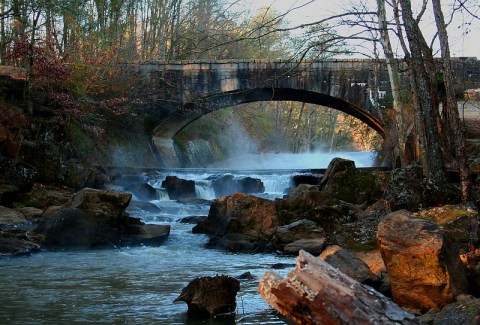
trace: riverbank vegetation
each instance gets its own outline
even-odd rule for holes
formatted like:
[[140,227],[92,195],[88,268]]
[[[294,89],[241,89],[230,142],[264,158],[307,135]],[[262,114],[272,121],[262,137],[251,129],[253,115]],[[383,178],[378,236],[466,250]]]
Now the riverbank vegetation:
[[[473,1],[454,2],[449,10],[438,1],[425,2],[418,8],[408,0],[390,3],[356,4],[349,10],[301,25],[289,25],[284,13],[277,12],[271,7],[265,7],[256,12],[245,11],[241,3],[218,0],[124,1],[86,1],[81,3],[60,1],[24,1],[13,0],[0,2],[0,64],[23,69],[23,102],[16,102],[27,118],[26,129],[32,125],[30,117],[42,115],[55,119],[59,126],[75,123],[86,133],[100,136],[107,128],[102,121],[112,115],[137,114],[140,106],[131,103],[142,99],[129,97],[128,90],[133,80],[127,80],[119,67],[120,62],[159,60],[163,61],[241,59],[318,59],[344,55],[361,55],[376,59],[385,58],[390,74],[391,88],[388,92],[392,102],[381,115],[389,129],[387,142],[393,145],[393,163],[397,159],[403,167],[413,161],[421,161],[427,174],[445,180],[446,170],[453,166],[461,171],[465,199],[468,192],[468,170],[466,163],[464,136],[457,110],[451,107],[456,101],[450,61],[448,37],[446,28],[455,15],[465,15],[465,33],[478,21],[478,5]],[[321,118],[308,104],[282,104],[271,110],[273,131],[269,136],[257,134],[262,144],[272,143],[273,149],[296,152],[318,146],[322,137],[326,147],[344,147],[342,137],[350,131],[340,133],[323,127],[313,130]],[[425,18],[431,4],[436,32],[430,45],[420,26]],[[399,69],[410,71],[410,84],[399,84]],[[56,127],[36,134],[48,132],[61,133],[69,129]],[[249,112],[238,119],[248,131],[252,122],[242,123]],[[433,49],[443,60],[435,64]],[[396,55],[392,49],[393,42],[401,46]],[[351,146],[362,148],[369,147],[358,141]],[[347,138],[371,139],[362,135]],[[398,57],[406,58],[400,67]],[[375,102],[380,103],[378,96],[374,91]],[[281,135],[285,135],[288,141],[280,141]],[[391,107],[395,114],[387,113]]]
[[[241,10],[242,3],[219,0],[97,0],[75,1],[51,0],[2,0],[0,6],[0,203],[11,208],[27,208],[17,215],[32,213],[37,220],[54,215],[62,220],[78,207],[72,193],[88,187],[99,188],[117,181],[124,176],[107,174],[109,165],[133,167],[158,167],[159,155],[152,144],[151,131],[167,113],[167,103],[156,103],[156,116],[146,101],[131,90],[138,80],[127,75],[122,64],[133,62],[199,60],[320,60],[341,56],[369,58],[373,61],[371,101],[386,129],[384,140],[356,120],[331,109],[298,102],[260,102],[222,109],[197,120],[175,136],[175,150],[194,168],[208,163],[208,157],[189,155],[196,147],[217,159],[225,158],[231,151],[270,152],[299,152],[336,149],[380,151],[383,162],[394,169],[366,175],[356,169],[353,162],[336,158],[321,180],[317,175],[289,191],[290,196],[276,201],[264,199],[272,217],[267,232],[256,226],[248,230],[247,239],[233,236],[219,243],[252,247],[250,235],[259,232],[260,247],[267,247],[276,235],[280,245],[294,243],[294,253],[306,247],[304,239],[314,239],[314,244],[322,253],[325,243],[345,246],[367,234],[369,250],[378,248],[378,240],[386,240],[382,253],[387,269],[397,258],[384,258],[393,251],[413,257],[398,267],[399,274],[427,256],[423,251],[417,256],[405,247],[416,247],[419,237],[431,232],[425,243],[425,252],[438,252],[438,259],[468,277],[479,292],[478,227],[480,152],[477,104],[470,105],[470,118],[460,118],[457,101],[462,100],[466,89],[479,87],[480,71],[466,71],[470,79],[465,84],[457,85],[453,72],[447,28],[459,13],[463,15],[465,32],[480,25],[480,6],[476,0],[451,0],[448,7],[439,0],[426,0],[418,3],[408,0],[357,2],[348,9],[312,22],[292,25],[285,20],[286,14],[267,7],[255,12]],[[223,228],[229,231],[237,230],[242,223],[222,206],[231,207],[234,200],[247,200],[235,209],[251,227],[251,216],[242,213],[258,207],[258,198],[236,194],[216,200],[218,217],[233,223]],[[455,220],[455,231],[445,231],[437,221],[426,223],[412,213],[456,204],[458,209],[468,211],[468,218]],[[123,210],[130,203],[130,193],[122,201],[115,230],[145,231],[143,221],[126,219]],[[431,248],[430,243],[448,242],[458,232],[463,239],[447,253],[455,263],[445,262],[442,248]],[[147,182],[144,174],[131,177],[136,182],[141,182],[139,192],[149,194],[148,201],[157,198],[157,191]],[[407,239],[404,247],[389,250],[389,233],[405,230],[392,240]],[[32,241],[26,231],[14,236],[21,248],[27,237],[33,251],[38,249],[36,238]],[[417,271],[425,282],[426,296],[430,299],[430,274],[419,264]],[[428,13],[432,14],[433,37],[429,38],[422,28]],[[92,192],[93,201],[113,194],[103,190],[81,190],[78,195]],[[388,71],[389,85],[386,90],[378,78],[382,63]],[[444,302],[421,306],[419,313],[445,306]],[[462,291],[448,293],[448,304],[459,293],[470,293],[462,281]],[[408,295],[416,278],[400,283]],[[322,223],[329,236],[319,242],[319,227]],[[206,219],[214,234],[219,223]],[[464,265],[456,258],[461,254],[471,259]],[[88,217],[104,212],[94,206],[95,214],[78,213]],[[451,287],[449,282],[441,282],[438,291]],[[478,89],[468,93],[478,102]],[[1,230],[9,242],[11,229]],[[266,220],[253,212],[261,225]],[[376,238],[380,224],[385,232]],[[438,270],[449,270],[442,263]],[[240,238],[240,245],[232,240]]]

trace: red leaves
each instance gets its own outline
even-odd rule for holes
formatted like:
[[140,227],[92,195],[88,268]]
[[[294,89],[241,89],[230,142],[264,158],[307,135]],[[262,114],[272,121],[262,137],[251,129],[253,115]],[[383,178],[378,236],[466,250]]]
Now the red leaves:
[[59,113],[58,118],[60,124],[64,125],[73,119],[79,119],[87,114],[82,110],[82,109],[79,103],[68,94],[64,93],[52,92],[48,94],[50,98],[58,109],[59,109]]
[[70,67],[58,57],[53,49],[49,49],[45,47],[41,47],[35,44],[32,48],[27,36],[16,40],[11,48],[7,52],[5,59],[8,61],[13,61],[16,65],[21,66],[26,68],[30,68],[30,59],[33,64],[31,68],[31,81],[44,88],[51,88],[58,85],[62,81],[66,80],[70,74]]
[[119,116],[127,114],[129,114],[133,116],[137,114],[131,112],[130,107],[130,102],[129,98],[125,97],[121,97],[119,98],[112,98],[107,100],[103,100],[100,104],[100,108],[104,110],[107,110],[114,114],[114,115]]

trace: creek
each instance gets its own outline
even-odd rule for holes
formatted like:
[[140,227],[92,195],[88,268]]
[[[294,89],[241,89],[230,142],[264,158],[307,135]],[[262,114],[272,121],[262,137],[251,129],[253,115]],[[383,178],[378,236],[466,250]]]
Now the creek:
[[[170,200],[159,184],[168,174],[196,181],[197,196],[206,199],[213,199],[215,195],[207,179],[213,174],[232,173],[235,177],[248,176],[261,179],[265,186],[265,192],[259,196],[271,199],[281,197],[290,184],[291,176],[302,172],[294,170],[245,171],[207,170],[159,171],[149,174],[148,182],[158,190],[158,199],[148,202],[158,207],[158,211],[145,210],[135,197],[128,211],[131,216],[141,218],[145,223],[171,224],[171,232],[168,240],[159,247],[128,247],[82,251],[78,250],[46,250],[26,258],[0,259],[0,324],[82,324],[86,323],[109,324],[290,324],[287,320],[275,314],[257,292],[258,280],[265,272],[273,270],[283,276],[294,268],[295,259],[291,256],[271,254],[234,254],[203,247],[208,239],[206,235],[192,234],[193,225],[179,222],[183,217],[208,215],[209,203],[204,201],[185,204]],[[237,296],[237,311],[235,319],[223,320],[218,319],[194,320],[187,318],[185,302],[172,302],[190,281],[199,276],[213,276],[219,274],[237,277],[249,271],[254,279],[240,280],[240,290]],[[327,161],[320,168],[326,167]]]

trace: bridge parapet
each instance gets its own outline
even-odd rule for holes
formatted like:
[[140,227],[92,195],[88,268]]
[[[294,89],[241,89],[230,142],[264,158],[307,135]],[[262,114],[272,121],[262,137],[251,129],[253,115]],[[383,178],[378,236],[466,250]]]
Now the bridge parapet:
[[[153,131],[155,144],[165,144],[158,151],[173,152],[172,139],[175,134],[194,120],[205,114],[224,107],[257,101],[286,100],[306,102],[334,108],[356,117],[383,135],[383,126],[379,104],[374,102],[374,92],[380,91],[384,94],[389,92],[390,86],[387,71],[384,62],[365,59],[338,59],[334,60],[293,62],[278,60],[232,60],[210,61],[201,60],[174,62],[133,62],[126,64],[128,70],[139,83],[135,90],[135,96],[152,109],[158,111],[158,125]],[[480,86],[480,62],[475,58],[460,58],[452,60],[452,66],[457,80],[471,88]],[[408,87],[408,77],[403,62],[398,62],[403,84]],[[379,73],[375,84],[374,70]]]

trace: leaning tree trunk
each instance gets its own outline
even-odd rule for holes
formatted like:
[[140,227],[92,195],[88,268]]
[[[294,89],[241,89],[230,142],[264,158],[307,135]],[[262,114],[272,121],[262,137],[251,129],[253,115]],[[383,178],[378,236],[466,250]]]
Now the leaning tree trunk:
[[457,161],[460,176],[462,195],[462,201],[467,201],[470,196],[470,175],[467,163],[467,157],[465,145],[465,135],[464,130],[461,124],[455,97],[454,84],[454,79],[451,66],[448,36],[445,23],[440,0],[432,0],[433,7],[441,48],[443,75],[443,80],[445,87],[445,98],[443,106],[443,113],[447,130],[447,135],[453,139],[455,150],[455,157]]
[[422,324],[413,315],[408,313],[389,299],[368,286],[363,285],[349,277],[323,260],[301,250],[297,259],[297,268],[288,274],[287,278],[283,279],[277,274],[273,272],[268,272],[261,278],[258,290],[267,302],[279,312],[300,324],[403,324]]

